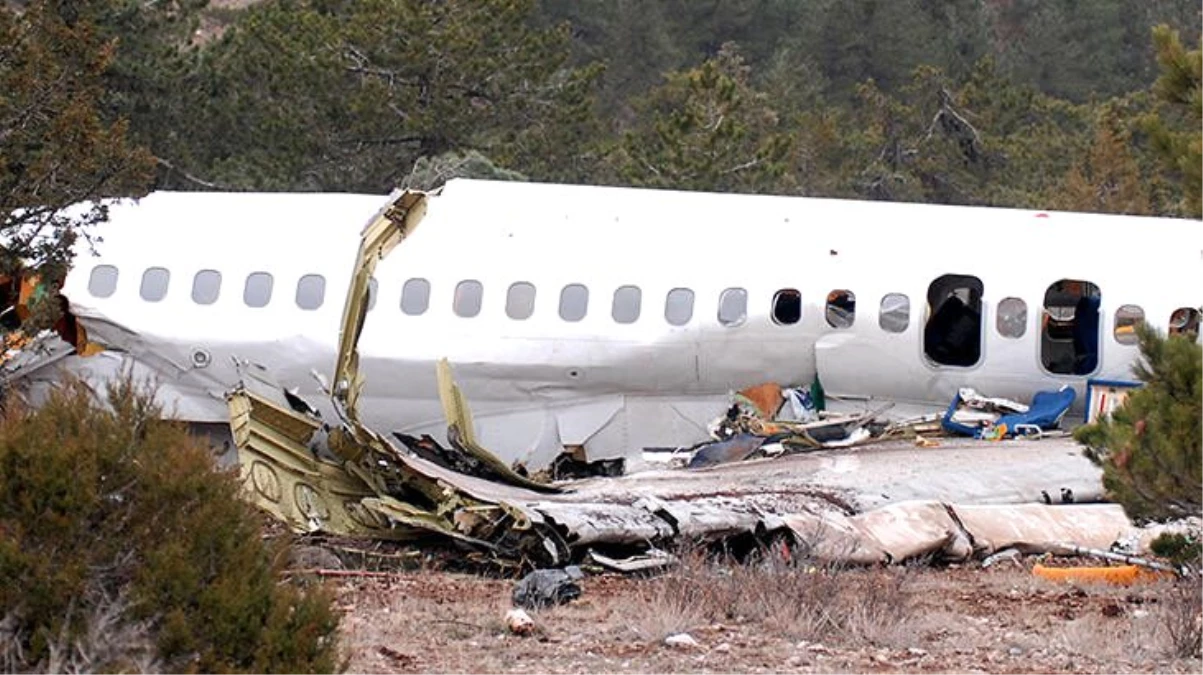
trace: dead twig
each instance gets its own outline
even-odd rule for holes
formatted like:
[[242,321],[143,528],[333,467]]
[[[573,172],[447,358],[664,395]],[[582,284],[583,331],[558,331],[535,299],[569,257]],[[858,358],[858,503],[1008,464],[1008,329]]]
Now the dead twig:
[[389,578],[397,576],[400,573],[392,572],[385,572],[361,570],[341,570],[316,568],[311,569],[286,570],[283,574],[290,575],[313,575],[321,577],[350,578],[356,577],[363,578]]

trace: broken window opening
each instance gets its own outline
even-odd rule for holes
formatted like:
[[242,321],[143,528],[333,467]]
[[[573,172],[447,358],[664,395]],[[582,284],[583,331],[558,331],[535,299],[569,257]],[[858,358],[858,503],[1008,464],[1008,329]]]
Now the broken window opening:
[[320,308],[324,300],[325,286],[325,280],[323,276],[314,274],[309,274],[301,277],[298,281],[295,300],[298,307],[303,310],[310,311]]
[[724,326],[735,327],[744,323],[747,317],[747,291],[742,288],[728,288],[723,291],[720,297],[718,311],[718,322]]
[[1170,335],[1175,335],[1191,333],[1198,336],[1200,321],[1200,310],[1190,307],[1183,307],[1175,310],[1172,314],[1170,319],[1168,331]]
[[1116,310],[1114,319],[1113,336],[1117,343],[1124,345],[1134,345],[1138,343],[1139,339],[1136,331],[1139,324],[1143,324],[1145,317],[1143,309],[1139,306],[1133,305],[1123,305]]
[[694,303],[694,294],[691,289],[683,288],[674,288],[667,293],[665,304],[665,319],[671,326],[682,326],[691,321]]
[[515,320],[524,320],[530,318],[533,314],[536,291],[535,286],[528,282],[514,282],[507,291],[506,306],[505,310],[508,317]]
[[1027,312],[1026,302],[1020,298],[1008,297],[999,302],[996,313],[996,329],[1000,336],[1011,339],[1021,338],[1026,332]]
[[983,289],[982,281],[974,276],[949,274],[938,278],[930,284],[927,295],[928,315],[924,328],[924,350],[927,357],[937,364],[946,366],[969,367],[980,361],[982,330],[981,313]]
[[855,322],[855,295],[850,290],[838,289],[830,292],[827,297],[826,308],[826,320],[829,326],[839,329],[850,328]]
[[612,310],[612,317],[615,322],[622,324],[634,323],[639,317],[641,312],[641,290],[638,286],[626,285],[616,289],[613,297]]
[[1062,279],[1050,285],[1045,294],[1041,334],[1041,364],[1049,373],[1060,374],[1083,375],[1095,371],[1099,364],[1100,309],[1101,295],[1098,286],[1088,281],[1069,279]]
[[248,306],[254,308],[262,308],[270,302],[273,288],[273,278],[271,274],[264,272],[256,272],[248,275],[244,288],[244,303]]
[[483,285],[478,280],[465,280],[456,285],[453,301],[453,310],[456,315],[463,318],[473,318],[481,312],[483,293]]
[[799,291],[795,289],[781,289],[774,295],[772,315],[773,321],[779,325],[794,325],[800,320],[802,311],[801,296]]
[[885,331],[892,333],[903,333],[909,325],[910,302],[907,294],[891,293],[883,296],[879,307],[879,327]]
[[219,296],[221,284],[221,273],[215,270],[199,270],[194,277],[191,293],[191,298],[196,304],[209,305],[215,303]]
[[100,298],[108,298],[114,294],[118,277],[118,271],[116,267],[111,265],[97,265],[92,269],[89,280],[88,288],[89,292],[93,297]]
[[580,321],[586,316],[588,303],[588,290],[583,284],[568,284],[561,290],[559,309],[559,316],[565,321],[574,322]]
[[429,306],[430,291],[431,289],[429,281],[423,278],[410,278],[403,286],[400,306],[404,314],[412,316],[420,315],[426,312]]
[[160,267],[146,268],[142,277],[140,288],[140,297],[144,300],[150,302],[158,302],[164,299],[168,289],[170,278],[170,273],[167,269]]

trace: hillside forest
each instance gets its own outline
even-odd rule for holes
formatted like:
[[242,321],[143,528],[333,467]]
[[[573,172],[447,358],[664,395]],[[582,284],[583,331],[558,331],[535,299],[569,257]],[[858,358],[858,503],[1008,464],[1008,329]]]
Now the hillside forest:
[[72,231],[45,214],[82,199],[152,190],[339,191],[382,193],[396,186],[430,187],[452,176],[1121,213],[1200,218],[1200,5],[1195,0],[39,0],[0,2],[0,207],[9,254],[51,261]]

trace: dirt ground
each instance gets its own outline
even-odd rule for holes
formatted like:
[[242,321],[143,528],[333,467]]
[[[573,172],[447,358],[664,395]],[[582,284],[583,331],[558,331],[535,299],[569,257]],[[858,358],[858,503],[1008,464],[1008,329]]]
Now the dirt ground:
[[[509,633],[504,622],[515,580],[433,570],[333,579],[343,612],[343,642],[350,672],[505,672],[574,673],[597,672],[938,672],[1203,673],[1197,646],[1182,648],[1184,634],[1200,629],[1198,581],[1158,582],[1129,587],[1059,585],[1031,576],[1032,558],[984,569],[977,565],[947,568],[907,567],[878,570],[818,570],[801,566],[709,565],[695,560],[654,579],[594,573],[581,580],[582,596],[566,605],[530,612],[537,630],[525,638]],[[665,644],[665,636],[686,631],[698,644],[682,648]]]

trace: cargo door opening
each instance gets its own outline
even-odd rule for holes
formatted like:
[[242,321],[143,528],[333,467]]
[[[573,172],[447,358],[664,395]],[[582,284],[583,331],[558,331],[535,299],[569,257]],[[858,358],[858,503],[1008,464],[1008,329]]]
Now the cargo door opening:
[[1049,373],[1071,375],[1086,375],[1094,372],[1099,367],[1099,343],[1101,294],[1098,286],[1090,281],[1068,279],[1062,279],[1050,285],[1045,294],[1041,333],[1041,364]]

